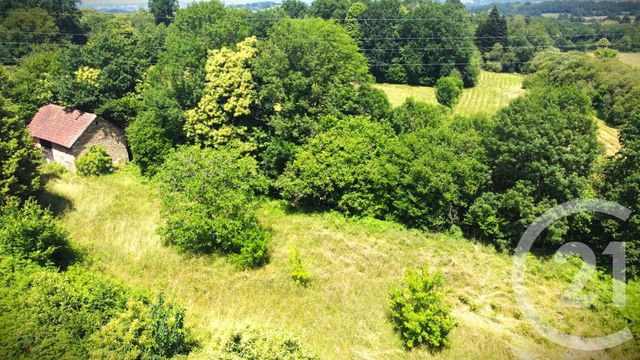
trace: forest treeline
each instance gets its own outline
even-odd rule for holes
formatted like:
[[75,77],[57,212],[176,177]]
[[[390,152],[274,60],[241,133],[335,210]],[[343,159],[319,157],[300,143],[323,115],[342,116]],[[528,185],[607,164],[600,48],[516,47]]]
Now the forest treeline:
[[[33,148],[25,125],[40,106],[51,102],[97,114],[125,128],[133,161],[161,194],[161,237],[179,251],[201,254],[216,252],[229,255],[240,268],[260,267],[269,261],[269,231],[258,222],[255,206],[263,197],[281,198],[294,211],[334,210],[353,217],[371,217],[399,222],[411,228],[465,235],[511,252],[525,228],[538,216],[554,206],[575,198],[596,197],[618,202],[637,213],[640,184],[640,87],[638,70],[616,61],[616,49],[628,51],[640,47],[638,25],[589,23],[539,18],[505,17],[496,9],[475,18],[458,1],[430,2],[316,0],[310,7],[297,0],[286,0],[280,8],[252,13],[213,1],[194,3],[180,10],[175,1],[153,0],[148,11],[119,15],[77,10],[73,0],[55,7],[45,1],[3,3],[0,36],[5,66],[0,68],[0,178],[2,279],[0,302],[4,321],[14,324],[0,344],[10,354],[40,356],[160,358],[187,352],[195,343],[183,326],[181,308],[97,278],[75,265],[65,235],[54,218],[33,199],[41,190],[39,167],[42,156]],[[449,108],[408,100],[392,109],[385,94],[372,86],[375,80],[422,85],[449,84],[454,89],[474,86],[481,69],[527,72],[527,93],[493,116],[454,117]],[[629,275],[637,276],[640,263],[640,215],[633,215],[625,224],[588,213],[558,221],[536,243],[535,251],[546,255],[567,241],[585,241],[600,255],[612,239],[625,239]],[[621,151],[606,158],[597,140],[595,116],[620,127]],[[51,300],[68,293],[77,294],[62,302]],[[131,330],[144,335],[144,342],[129,336]],[[596,54],[568,50],[594,49]]]
[[623,17],[626,15],[635,16],[640,15],[640,10],[636,1],[594,1],[556,0],[535,2],[506,2],[476,6],[471,6],[470,11],[476,13],[486,12],[496,5],[502,13],[509,15],[517,14],[521,15],[538,16],[544,14],[564,14],[577,17],[600,16],[616,16]]

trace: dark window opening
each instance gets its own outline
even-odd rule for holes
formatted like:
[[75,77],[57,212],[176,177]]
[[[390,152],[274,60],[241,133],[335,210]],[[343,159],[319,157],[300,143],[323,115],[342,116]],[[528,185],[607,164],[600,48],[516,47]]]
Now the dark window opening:
[[48,150],[52,149],[52,144],[51,142],[46,140],[40,139],[40,144],[43,148]]

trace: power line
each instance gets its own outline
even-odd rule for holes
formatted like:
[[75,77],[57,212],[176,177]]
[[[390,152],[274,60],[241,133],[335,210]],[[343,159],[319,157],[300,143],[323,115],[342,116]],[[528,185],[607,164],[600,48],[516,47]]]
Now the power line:
[[[369,64],[369,66],[374,67],[380,67],[401,66],[451,66],[466,65],[475,64],[470,62],[451,62],[449,63],[385,63]],[[501,64],[522,64],[529,63],[529,61],[513,61],[509,62],[501,62]]]
[[[419,48],[409,47],[387,48],[373,48],[367,49],[365,48],[359,50],[363,51],[395,51],[410,50],[419,51],[442,50],[474,49],[478,48],[474,46],[472,47],[433,47]],[[509,45],[503,47],[504,50],[513,49],[545,49],[549,48],[568,49],[579,48],[596,47],[596,44],[585,44],[563,45],[554,45],[539,45],[517,46],[507,46]]]
[[[614,33],[588,33],[578,34],[556,35],[548,34],[540,35],[500,36],[454,36],[422,37],[375,37],[361,38],[358,40],[426,40],[477,39],[520,39],[543,38],[559,39],[577,37],[606,37],[630,35],[635,35],[640,33],[640,32],[616,32]],[[61,36],[81,36],[88,37],[96,34],[73,33],[61,32],[37,32],[25,31],[9,30],[8,32],[16,34],[46,35]],[[165,36],[154,35],[145,38],[164,38]]]

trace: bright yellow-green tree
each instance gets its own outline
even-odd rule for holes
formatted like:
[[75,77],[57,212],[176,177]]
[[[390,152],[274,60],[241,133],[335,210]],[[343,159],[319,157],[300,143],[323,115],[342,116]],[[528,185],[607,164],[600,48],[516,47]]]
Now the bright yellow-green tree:
[[254,83],[248,61],[256,55],[256,37],[249,37],[237,44],[234,50],[226,47],[210,51],[205,68],[206,74],[206,81],[203,95],[197,107],[188,111],[185,126],[186,135],[198,143],[217,147],[232,143],[250,151],[253,147],[245,141],[246,127],[241,125],[243,118],[250,114],[254,95]]

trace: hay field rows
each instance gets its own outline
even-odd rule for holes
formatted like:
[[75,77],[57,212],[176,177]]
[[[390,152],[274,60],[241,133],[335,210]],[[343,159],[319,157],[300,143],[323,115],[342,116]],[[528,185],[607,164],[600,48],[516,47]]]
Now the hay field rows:
[[[478,82],[478,86],[468,89],[464,89],[459,102],[453,109],[453,114],[468,115],[472,115],[481,113],[492,115],[500,109],[508,105],[511,101],[524,93],[522,88],[523,76],[518,74],[496,73],[482,71],[479,76]],[[397,106],[402,104],[406,98],[412,97],[416,100],[433,104],[437,104],[435,88],[393,84],[376,84],[376,87],[384,91],[387,95],[392,106]]]

